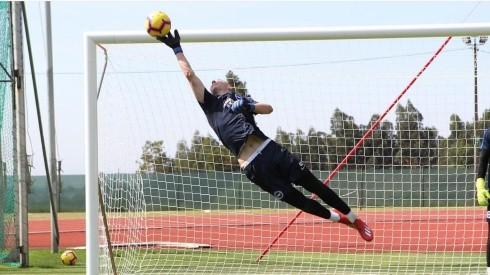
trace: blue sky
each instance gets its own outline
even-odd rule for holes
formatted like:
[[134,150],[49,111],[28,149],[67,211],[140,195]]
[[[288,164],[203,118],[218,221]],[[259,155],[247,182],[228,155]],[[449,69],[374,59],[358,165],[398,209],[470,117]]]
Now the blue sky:
[[[190,29],[218,29],[312,27],[382,25],[397,25],[489,22],[490,2],[458,1],[378,1],[374,2],[368,1],[161,1],[157,2],[115,1],[55,1],[51,3],[54,82],[57,150],[58,158],[63,161],[63,174],[84,174],[84,150],[83,61],[83,33],[95,31],[142,31],[144,18],[154,10],[163,10],[171,17],[173,27],[181,30]],[[34,45],[34,55],[44,130],[48,129],[47,118],[46,71],[45,2],[29,1],[26,5],[31,40]],[[28,153],[34,155],[34,175],[44,174],[40,141],[30,75],[26,75],[29,134],[27,147]]]

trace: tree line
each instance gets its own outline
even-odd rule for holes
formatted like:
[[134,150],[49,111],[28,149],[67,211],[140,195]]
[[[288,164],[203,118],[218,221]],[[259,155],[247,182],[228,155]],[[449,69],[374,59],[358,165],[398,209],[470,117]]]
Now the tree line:
[[[479,145],[479,140],[483,134],[484,129],[490,127],[490,109],[486,109],[478,122],[463,122],[457,114],[451,114],[450,119],[450,133],[447,138],[439,135],[436,127],[426,127],[423,123],[423,116],[412,103],[409,99],[406,105],[398,104],[395,111],[396,119],[395,123],[386,120],[379,123],[347,161],[346,168],[353,168],[363,164],[372,167],[383,168],[445,165],[450,166],[470,166],[474,164],[474,148]],[[308,129],[307,133],[298,128],[295,133],[283,131],[279,126],[276,131],[275,141],[281,144],[298,156],[311,170],[332,170],[340,163],[359,142],[379,119],[380,115],[373,114],[367,124],[356,124],[353,117],[337,108],[330,119],[330,132],[319,131],[313,128]],[[204,170],[230,172],[236,172],[240,171],[237,161],[221,143],[210,135],[205,136],[195,131],[189,145],[184,139],[178,142],[175,157],[168,156],[165,150],[164,140],[148,141],[143,145],[141,158],[137,161],[140,171],[171,173],[178,173],[196,170]],[[234,92],[247,96],[246,82],[243,82],[230,70],[226,76]]]

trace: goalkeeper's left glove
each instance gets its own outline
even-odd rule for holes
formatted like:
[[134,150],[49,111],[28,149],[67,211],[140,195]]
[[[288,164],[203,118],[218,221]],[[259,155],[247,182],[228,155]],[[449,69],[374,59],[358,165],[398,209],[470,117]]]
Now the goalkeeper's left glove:
[[488,206],[489,204],[488,200],[490,197],[490,193],[486,187],[485,184],[485,179],[481,178],[479,178],[476,180],[476,184],[475,184],[477,192],[477,198],[479,205],[484,206]]
[[249,103],[246,101],[242,99],[239,99],[234,102],[231,107],[231,111],[234,113],[239,113],[250,112],[250,113],[254,111],[255,109],[255,104]]

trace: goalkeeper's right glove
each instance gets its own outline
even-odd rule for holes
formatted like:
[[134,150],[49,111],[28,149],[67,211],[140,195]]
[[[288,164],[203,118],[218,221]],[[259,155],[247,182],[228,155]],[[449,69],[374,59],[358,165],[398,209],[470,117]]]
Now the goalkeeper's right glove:
[[476,180],[476,184],[475,184],[477,192],[477,198],[479,205],[484,206],[488,206],[489,204],[488,200],[490,197],[490,193],[486,187],[485,184],[485,179],[481,178],[479,178]]
[[160,37],[156,37],[156,39],[164,43],[171,48],[172,48],[175,54],[182,52],[184,52],[183,51],[180,44],[180,36],[177,29],[174,31],[174,35],[170,32],[165,36]]

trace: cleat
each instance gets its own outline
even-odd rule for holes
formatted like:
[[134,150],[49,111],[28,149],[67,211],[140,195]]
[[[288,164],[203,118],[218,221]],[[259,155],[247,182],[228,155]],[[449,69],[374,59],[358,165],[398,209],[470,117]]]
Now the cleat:
[[351,222],[350,221],[344,214],[335,209],[332,209],[329,211],[337,213],[340,217],[340,220],[338,222],[346,225],[352,228],[356,229],[355,225]]
[[372,241],[374,239],[374,235],[373,232],[365,222],[360,219],[356,219],[353,224],[354,224],[355,228],[363,239],[368,242]]

